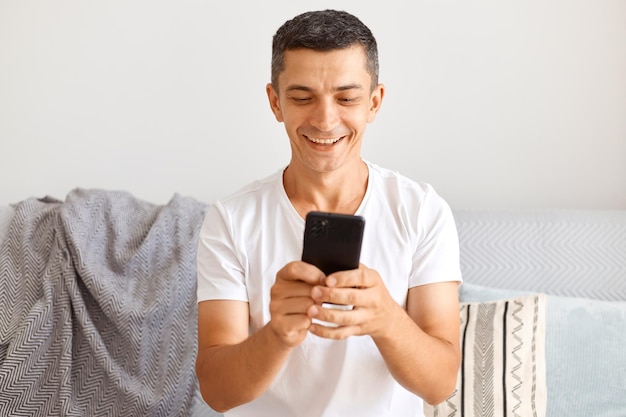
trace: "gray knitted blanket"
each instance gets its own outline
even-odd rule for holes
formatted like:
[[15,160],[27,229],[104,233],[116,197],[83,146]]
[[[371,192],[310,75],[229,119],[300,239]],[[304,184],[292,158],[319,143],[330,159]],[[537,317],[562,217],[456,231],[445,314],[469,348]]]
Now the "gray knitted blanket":
[[0,248],[0,416],[190,416],[199,399],[195,374],[197,305],[196,300],[196,245],[205,205],[192,199],[175,195],[169,203],[159,206],[136,199],[128,193],[96,190],[75,190],[67,196],[66,201],[29,199],[18,204],[6,239]]

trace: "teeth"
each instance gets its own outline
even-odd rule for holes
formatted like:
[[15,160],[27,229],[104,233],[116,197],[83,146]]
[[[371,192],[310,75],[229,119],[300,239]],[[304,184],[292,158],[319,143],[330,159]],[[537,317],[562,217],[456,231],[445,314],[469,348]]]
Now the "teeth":
[[324,139],[308,137],[309,140],[315,143],[322,144],[332,144],[338,142],[341,138],[342,137],[328,139]]

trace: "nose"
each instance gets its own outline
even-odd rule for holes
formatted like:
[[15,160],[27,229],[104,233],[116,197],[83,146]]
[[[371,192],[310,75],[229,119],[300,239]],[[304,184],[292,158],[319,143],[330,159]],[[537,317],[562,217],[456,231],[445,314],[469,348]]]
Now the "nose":
[[337,104],[332,98],[325,98],[317,101],[311,115],[310,121],[311,125],[323,132],[330,131],[337,126],[339,119],[339,109]]

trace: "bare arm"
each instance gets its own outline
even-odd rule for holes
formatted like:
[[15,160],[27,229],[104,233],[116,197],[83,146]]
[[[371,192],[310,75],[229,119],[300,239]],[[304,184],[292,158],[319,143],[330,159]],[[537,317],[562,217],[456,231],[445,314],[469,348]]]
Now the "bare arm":
[[415,287],[409,290],[406,312],[398,306],[399,310],[391,321],[392,325],[386,333],[374,339],[392,374],[402,385],[421,396],[428,403],[437,404],[445,400],[454,390],[461,358],[459,343],[459,313],[457,289],[458,282],[446,282]]
[[302,262],[295,262],[288,265],[277,274],[276,282],[272,288],[270,305],[271,319],[266,325],[253,334],[249,336],[249,308],[247,302],[227,300],[202,301],[198,305],[198,355],[196,365],[196,370],[202,395],[205,401],[216,411],[222,412],[253,400],[262,394],[269,387],[293,348],[299,345],[305,338],[311,323],[305,312],[314,303],[309,294],[313,285],[306,282],[319,283],[323,276],[319,270]]
[[196,367],[201,392],[204,399],[214,410],[222,412],[255,399],[268,387],[284,361],[290,349],[269,332],[267,326],[248,338],[248,303],[240,301],[215,300],[198,303],[198,355]]
[[314,306],[309,309],[309,316],[341,324],[339,328],[327,328],[313,325],[311,331],[319,336],[339,339],[354,335],[368,334],[373,338],[391,373],[398,382],[431,404],[437,404],[449,396],[454,388],[460,362],[457,282],[445,282],[414,287],[409,290],[406,311],[392,299],[376,271],[361,266],[358,270],[334,274],[330,285],[314,287],[314,300],[355,305],[354,311],[327,310]]

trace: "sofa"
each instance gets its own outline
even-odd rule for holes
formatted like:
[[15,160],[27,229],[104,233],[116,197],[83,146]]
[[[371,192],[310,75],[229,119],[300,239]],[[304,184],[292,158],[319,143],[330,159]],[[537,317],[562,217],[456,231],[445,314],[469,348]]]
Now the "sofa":
[[[108,415],[123,416],[219,416],[200,399],[195,373],[197,306],[195,296],[195,246],[206,203],[175,194],[165,205],[144,201],[127,192],[76,188],[61,200],[52,197],[30,198],[0,208],[0,415],[57,416]],[[626,252],[626,211],[558,210],[456,210],[464,282],[459,291],[463,363],[454,393],[444,403],[424,407],[428,416],[626,416]]]
[[618,417],[626,415],[626,283],[626,211],[620,210],[457,210],[455,214],[460,244],[461,266],[465,282],[460,288],[463,364],[457,379],[457,388],[451,398],[434,408],[428,406],[427,415],[448,416],[588,416]]

